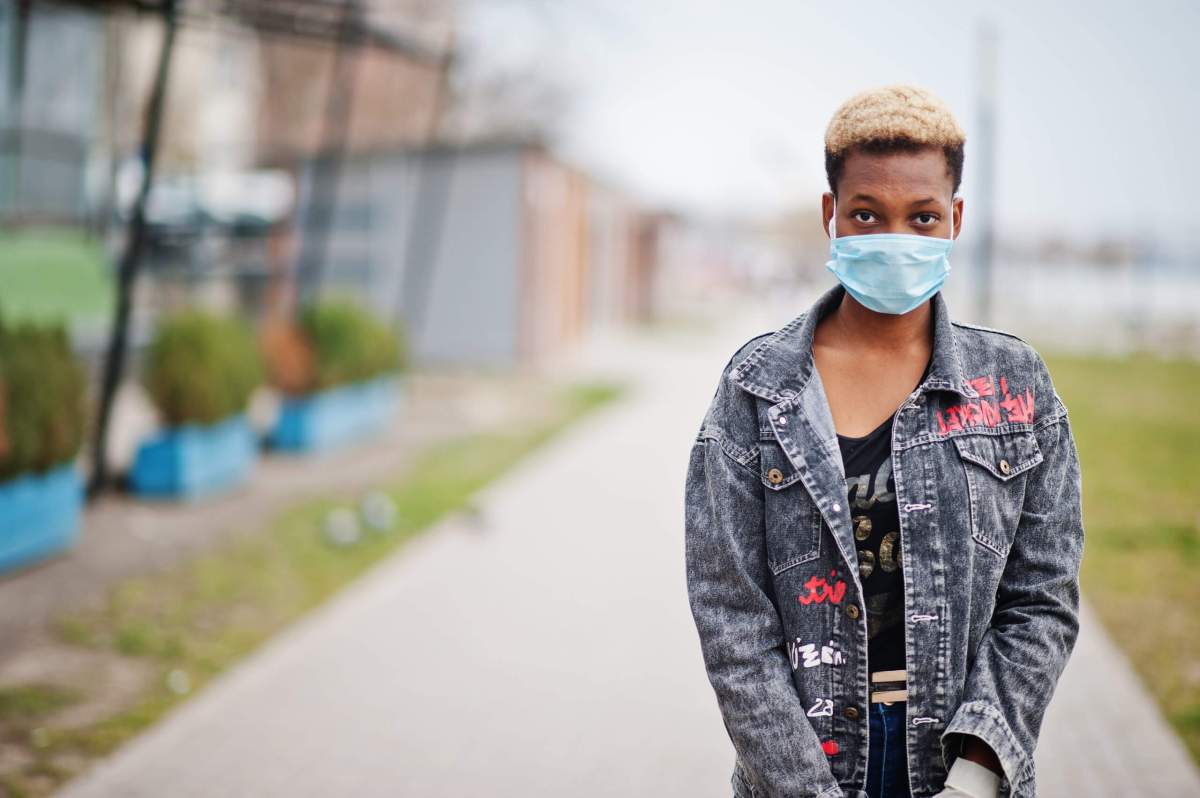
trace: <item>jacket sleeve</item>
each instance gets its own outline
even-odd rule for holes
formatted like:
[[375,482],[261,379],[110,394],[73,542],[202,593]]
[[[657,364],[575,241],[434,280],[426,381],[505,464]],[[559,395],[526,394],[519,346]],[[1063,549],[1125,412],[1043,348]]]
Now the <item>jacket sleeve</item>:
[[995,608],[990,626],[983,634],[967,679],[962,701],[941,736],[944,759],[949,764],[958,748],[954,734],[970,734],[979,737],[996,752],[1004,772],[1000,794],[1014,795],[1034,774],[1033,756],[1043,717],[1078,635],[1079,573],[1084,543],[1081,503],[1081,476],[1075,443],[1065,409],[1046,376],[1042,384],[1053,399],[1054,415],[1034,431],[1044,461],[1028,473],[1022,511],[997,592]]
[[[747,412],[752,420],[754,396],[731,396],[737,389],[727,381],[728,367],[692,448],[686,479],[685,502],[686,571],[689,602],[699,635],[704,663],[730,738],[743,764],[765,795],[804,798],[839,798],[843,795],[795,688],[785,651],[781,619],[772,597],[765,548],[763,491],[756,458],[757,426],[744,427]],[[754,430],[752,441],[740,442],[730,438],[728,427],[737,414],[729,404],[740,399],[750,400],[738,428]]]

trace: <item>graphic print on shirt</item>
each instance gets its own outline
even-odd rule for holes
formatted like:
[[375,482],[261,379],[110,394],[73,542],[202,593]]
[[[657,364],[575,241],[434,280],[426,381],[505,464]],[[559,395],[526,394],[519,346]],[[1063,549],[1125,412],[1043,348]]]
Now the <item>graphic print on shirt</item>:
[[860,577],[863,585],[868,635],[868,660],[871,671],[905,668],[903,584],[901,569],[901,542],[890,444],[892,420],[888,419],[869,435],[859,438],[839,436],[846,476],[847,503],[850,509]]

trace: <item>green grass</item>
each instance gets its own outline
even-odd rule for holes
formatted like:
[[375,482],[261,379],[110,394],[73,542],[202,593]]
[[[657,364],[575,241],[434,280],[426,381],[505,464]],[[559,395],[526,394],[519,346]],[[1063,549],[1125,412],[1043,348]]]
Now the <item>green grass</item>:
[[1056,388],[1067,406],[1080,456],[1084,487],[1085,547],[1081,578],[1083,590],[1100,615],[1110,635],[1125,653],[1196,760],[1200,761],[1200,453],[1200,415],[1196,398],[1200,393],[1200,363],[1139,355],[1127,358],[1046,357]]
[[74,232],[51,230],[31,230],[18,232],[0,232],[0,314],[10,318],[75,321],[107,317],[111,312],[114,288],[108,272],[107,260],[101,244]]
[[11,722],[39,718],[52,711],[76,702],[79,697],[78,692],[53,685],[32,684],[13,687],[0,688],[0,725]]
[[[36,760],[18,773],[0,773],[0,786],[20,794],[42,795],[72,774],[55,775],[62,757],[91,759],[111,752],[284,627],[325,600],[397,548],[448,513],[468,507],[473,494],[576,419],[622,395],[619,386],[586,383],[561,390],[556,412],[533,423],[467,436],[438,445],[424,454],[396,482],[379,486],[397,504],[397,526],[387,533],[364,531],[361,541],[349,547],[336,547],[326,542],[321,531],[327,512],[348,502],[315,497],[283,512],[266,529],[164,573],[126,581],[112,591],[105,607],[60,617],[55,628],[64,643],[100,648],[119,656],[143,658],[155,664],[158,676],[132,707],[83,728],[57,729],[40,719],[44,712],[12,712],[5,738],[23,744]],[[189,689],[182,695],[169,688],[169,676],[174,670],[186,674]],[[43,707],[49,698],[15,695],[8,700],[15,706]],[[0,693],[0,710],[7,699]]]

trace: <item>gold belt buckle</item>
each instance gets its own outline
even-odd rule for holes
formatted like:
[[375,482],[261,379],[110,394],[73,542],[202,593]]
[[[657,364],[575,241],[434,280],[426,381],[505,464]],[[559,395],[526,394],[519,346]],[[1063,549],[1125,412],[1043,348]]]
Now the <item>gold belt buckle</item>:
[[[907,701],[907,688],[875,690],[870,695],[870,702],[880,702],[886,705],[890,705],[897,701]],[[902,683],[906,681],[906,672],[903,668],[899,670],[878,671],[870,675],[870,682],[877,683],[897,682]]]

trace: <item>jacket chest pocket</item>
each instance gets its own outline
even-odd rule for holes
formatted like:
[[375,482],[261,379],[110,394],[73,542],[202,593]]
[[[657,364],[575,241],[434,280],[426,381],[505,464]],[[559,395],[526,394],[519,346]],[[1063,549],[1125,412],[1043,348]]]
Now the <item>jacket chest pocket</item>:
[[761,478],[764,489],[765,530],[768,565],[775,576],[793,567],[815,559],[819,556],[822,519],[818,508],[801,480],[800,475],[782,449],[776,438],[763,434],[759,440]]
[[1044,460],[1034,434],[1026,430],[998,435],[972,434],[956,436],[953,441],[965,472],[970,501],[970,522],[973,539],[999,556],[1006,557],[1019,523],[1023,505],[1026,474]]

